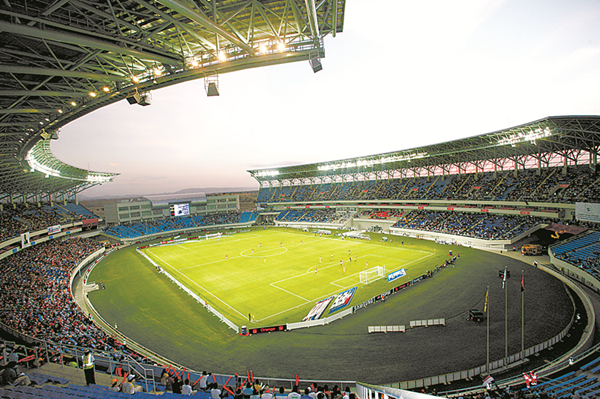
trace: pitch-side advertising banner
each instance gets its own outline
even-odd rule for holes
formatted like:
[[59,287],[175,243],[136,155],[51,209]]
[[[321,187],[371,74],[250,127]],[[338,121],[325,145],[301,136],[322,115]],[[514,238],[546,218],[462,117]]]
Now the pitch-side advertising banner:
[[329,315],[330,314],[348,305],[351,301],[356,290],[356,286],[352,288],[347,290],[339,294],[338,295],[331,305],[331,307],[329,311]]
[[316,303],[315,305],[307,315],[302,320],[303,322],[306,321],[319,319],[327,307],[334,297],[332,296],[330,297],[322,300]]
[[406,275],[406,272],[404,268],[401,269],[388,274],[388,282],[391,282],[402,277]]

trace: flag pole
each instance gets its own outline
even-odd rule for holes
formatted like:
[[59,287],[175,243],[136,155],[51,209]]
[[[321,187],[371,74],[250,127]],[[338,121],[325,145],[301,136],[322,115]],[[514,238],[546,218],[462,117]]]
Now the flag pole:
[[525,359],[524,358],[524,270],[522,270],[521,289],[521,309],[522,313],[521,322],[521,360]]
[[505,294],[505,365],[507,364],[508,358],[508,320],[507,301],[508,303],[507,296],[507,271],[505,266],[505,268],[503,286]]
[[489,318],[489,303],[488,299],[489,293],[489,286],[487,286],[486,294],[486,298],[484,308],[484,312],[486,313],[487,331],[487,336],[486,357],[486,371],[489,375],[490,371],[489,369],[490,359],[490,332],[489,327],[490,323]]

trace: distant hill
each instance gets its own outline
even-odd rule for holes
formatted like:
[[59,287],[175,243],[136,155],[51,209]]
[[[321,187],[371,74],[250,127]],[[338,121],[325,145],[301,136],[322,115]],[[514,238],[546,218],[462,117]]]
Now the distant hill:
[[88,196],[83,193],[77,195],[80,201],[99,199],[115,199],[136,198],[143,197],[146,195],[155,195],[174,194],[197,193],[213,194],[247,192],[258,192],[258,188],[254,187],[230,187],[224,188],[210,187],[208,188],[188,188],[170,193],[167,192],[147,193],[143,195],[119,195],[111,196],[107,195],[101,196]]

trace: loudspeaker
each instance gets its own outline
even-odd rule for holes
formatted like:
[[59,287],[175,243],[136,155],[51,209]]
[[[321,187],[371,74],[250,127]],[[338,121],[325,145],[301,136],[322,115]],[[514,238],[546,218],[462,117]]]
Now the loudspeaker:
[[146,106],[151,105],[152,97],[148,91],[147,93],[140,94],[140,97],[138,101],[138,104],[142,106]]
[[207,96],[219,96],[219,93],[216,82],[209,82],[207,88]]
[[312,68],[314,73],[315,73],[323,69],[322,65],[319,59],[315,58],[311,59],[310,58],[309,62]]
[[126,98],[130,105],[136,104],[140,102],[141,98],[140,94],[138,93],[136,93]]

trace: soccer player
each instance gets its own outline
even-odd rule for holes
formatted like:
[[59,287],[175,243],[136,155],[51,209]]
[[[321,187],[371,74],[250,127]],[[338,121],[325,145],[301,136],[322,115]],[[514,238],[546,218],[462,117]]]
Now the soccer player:
[[315,270],[315,274],[317,274],[318,269],[316,267]]
[[323,258],[319,257],[319,262],[322,263],[322,259]]
[[226,259],[228,259],[228,255],[226,255]]
[[357,256],[355,253],[354,258],[355,263],[357,260]]

